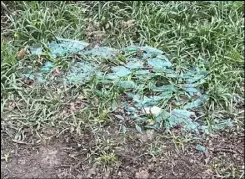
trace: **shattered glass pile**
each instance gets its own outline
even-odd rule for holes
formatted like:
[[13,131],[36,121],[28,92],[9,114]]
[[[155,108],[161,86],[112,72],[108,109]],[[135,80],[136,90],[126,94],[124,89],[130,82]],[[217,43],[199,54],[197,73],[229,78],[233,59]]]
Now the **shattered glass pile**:
[[[176,70],[163,51],[147,46],[143,47],[131,46],[118,50],[107,47],[95,47],[87,50],[89,44],[84,42],[73,40],[58,38],[56,42],[52,42],[47,45],[52,58],[59,56],[65,56],[69,54],[77,54],[81,55],[79,60],[74,63],[63,78],[63,80],[70,84],[83,84],[94,77],[104,84],[112,84],[120,88],[124,89],[128,99],[122,103],[123,107],[132,120],[136,120],[143,124],[145,128],[159,128],[164,127],[168,129],[181,125],[183,130],[187,131],[202,132],[209,133],[209,128],[202,123],[195,121],[195,113],[191,111],[199,106],[208,99],[207,95],[202,93],[199,89],[200,85],[204,83],[208,72],[195,68],[189,69],[184,72]],[[37,78],[38,82],[46,82],[45,74],[49,73],[55,65],[48,60],[39,72],[24,75],[31,79]],[[228,120],[217,120],[213,126],[214,130],[222,129],[233,124],[229,118]],[[106,73],[101,71],[100,65],[102,61],[101,59],[105,59],[116,64]],[[157,107],[162,110],[156,115],[149,118],[149,115],[142,115],[142,110],[152,107]],[[30,48],[31,54],[42,55],[44,49],[40,48]],[[173,104],[171,111],[167,111],[161,106]],[[87,60],[88,56],[98,60]],[[129,103],[128,98],[132,101]],[[145,122],[150,120],[151,122]]]

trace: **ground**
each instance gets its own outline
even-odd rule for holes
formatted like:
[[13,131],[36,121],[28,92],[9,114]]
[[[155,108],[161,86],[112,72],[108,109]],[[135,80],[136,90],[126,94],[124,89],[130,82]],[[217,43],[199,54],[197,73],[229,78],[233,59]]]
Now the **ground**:
[[[244,3],[240,2],[124,2],[74,2],[21,2],[13,4],[5,2],[13,16],[1,13],[1,178],[152,178],[244,178],[244,140],[243,121],[244,117],[243,86],[244,23],[242,19]],[[210,71],[210,75],[203,87],[209,96],[208,102],[193,111],[211,128],[214,120],[230,118],[233,123],[232,127],[205,134],[182,133],[178,127],[168,130],[164,128],[156,130],[152,129],[136,130],[134,122],[120,108],[116,111],[110,111],[110,99],[119,100],[125,97],[121,92],[108,90],[109,94],[105,96],[98,95],[96,90],[101,88],[99,82],[94,81],[76,87],[72,86],[67,88],[60,84],[48,85],[39,85],[27,79],[20,78],[24,67],[38,68],[44,63],[43,59],[24,54],[24,48],[39,42],[46,43],[52,39],[54,34],[65,38],[76,39],[118,48],[132,44],[149,45],[163,50],[177,69],[198,65],[203,58],[206,62],[205,69]],[[66,70],[70,63],[67,59],[63,59],[58,65],[60,71],[55,71],[56,74]],[[204,146],[206,150],[202,151],[197,149],[198,145]],[[119,120],[114,116],[120,114],[124,120]]]
[[[200,140],[191,142],[183,149],[175,146],[173,140],[156,133],[149,135],[138,135],[132,132],[131,136],[136,136],[131,138],[124,138],[117,133],[117,130],[106,127],[101,134],[102,138],[96,140],[94,135],[90,132],[86,131],[78,137],[71,136],[70,134],[64,134],[58,137],[45,136],[43,140],[35,144],[18,142],[19,141],[4,141],[2,145],[2,155],[7,154],[10,156],[2,160],[1,170],[2,169],[1,177],[5,178],[11,177],[30,178],[48,178],[52,177],[59,178],[134,178],[169,178],[185,177],[183,178],[196,177],[200,178],[223,177],[228,176],[237,178],[242,176],[243,172],[242,168],[244,157],[243,146],[244,140],[243,136],[239,136],[234,132],[221,134]],[[111,150],[117,158],[116,162],[112,164],[100,165],[102,164],[91,163],[91,160],[100,154],[102,150],[107,151]],[[209,149],[204,153],[200,152],[195,149],[197,143],[205,146]],[[107,134],[103,136],[103,132],[107,132]]]

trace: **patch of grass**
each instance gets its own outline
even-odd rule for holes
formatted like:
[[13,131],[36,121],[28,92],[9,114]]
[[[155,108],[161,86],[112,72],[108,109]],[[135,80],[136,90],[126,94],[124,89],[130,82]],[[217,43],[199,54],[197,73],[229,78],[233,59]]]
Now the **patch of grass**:
[[102,152],[100,156],[95,159],[95,163],[96,162],[98,163],[107,166],[105,165],[110,165],[114,164],[118,161],[116,155],[114,153],[110,153]]
[[34,43],[47,42],[47,40],[52,40],[56,37],[54,36],[67,37],[71,35],[76,36],[80,39],[84,35],[85,23],[86,19],[84,16],[84,12],[87,10],[82,7],[76,8],[75,4],[71,4],[64,2],[50,2],[48,3],[44,2],[38,3],[40,2],[24,2],[20,4],[21,11],[17,11],[15,16],[11,17],[11,24],[10,28],[6,33],[10,34],[14,36],[16,41],[24,44],[29,43]]
[[149,154],[153,157],[156,157],[162,154],[163,154],[163,150],[161,146],[153,145],[155,144],[150,144],[150,146],[148,150]]
[[192,140],[191,138],[181,136],[177,136],[174,134],[172,134],[172,138],[173,142],[175,145],[177,151],[180,152],[180,148],[181,149],[183,153],[185,150],[185,148],[186,144]]
[[96,153],[96,157],[94,158],[94,162],[100,164],[104,166],[106,166],[114,164],[118,161],[116,154],[115,154],[113,149],[115,145],[114,141],[110,140],[111,139],[106,139],[102,136],[97,135],[97,132],[96,134],[96,141],[97,145],[95,151]]
[[[110,104],[114,101],[118,101],[123,92],[113,86],[102,86],[99,81],[93,80],[83,85],[72,88],[66,85],[59,87],[59,94],[57,94],[57,87],[44,86],[24,87],[21,75],[26,66],[37,68],[37,63],[30,55],[23,59],[17,60],[17,54],[20,49],[27,45],[41,44],[54,40],[56,36],[66,38],[90,41],[100,40],[103,44],[117,48],[132,44],[149,45],[163,50],[178,70],[196,67],[210,71],[207,81],[203,87],[209,96],[209,101],[205,103],[203,113],[221,113],[225,111],[228,116],[237,112],[241,105],[237,103],[235,96],[243,97],[243,63],[244,46],[243,41],[244,37],[243,7],[243,2],[123,2],[78,2],[74,3],[60,2],[19,2],[18,9],[13,12],[13,16],[9,17],[10,21],[9,26],[3,30],[2,37],[12,37],[11,42],[1,41],[1,90],[2,95],[1,102],[2,106],[1,111],[4,116],[8,116],[8,121],[16,128],[16,135],[26,126],[37,129],[42,129],[48,127],[67,127],[79,133],[85,125],[94,125],[110,122]],[[85,108],[79,109],[71,113],[65,110],[77,94],[85,96],[83,102],[87,104]],[[65,56],[56,60],[56,66],[66,71],[72,63]],[[13,100],[21,106],[11,110],[7,108],[9,100]],[[157,77],[153,82],[162,82]],[[169,108],[164,102],[163,107]],[[145,89],[150,85],[145,84]]]

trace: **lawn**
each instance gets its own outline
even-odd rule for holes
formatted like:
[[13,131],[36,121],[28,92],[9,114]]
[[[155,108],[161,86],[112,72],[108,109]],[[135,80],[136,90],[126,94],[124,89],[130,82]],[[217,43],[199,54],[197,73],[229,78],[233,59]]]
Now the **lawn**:
[[[38,178],[131,178],[244,178],[244,173],[244,70],[244,2],[224,2],[212,1],[192,2],[156,1],[138,2],[134,1],[100,2],[67,1],[33,2],[21,1],[23,2],[6,2],[8,12],[2,8],[1,17],[1,179],[14,177],[27,178],[33,177]],[[48,44],[57,41],[58,38],[88,42],[87,50],[109,47],[117,50],[118,54],[109,59],[75,52],[52,56],[52,50]],[[79,63],[83,71],[87,70],[86,60],[91,64],[97,65],[93,74],[84,77],[82,72],[73,75],[74,66]],[[28,73],[38,73],[46,63],[52,64],[43,84],[37,77],[23,76]],[[194,82],[192,90],[202,92],[192,96],[181,84],[189,80]],[[174,110],[183,112],[188,118],[170,118]],[[140,66],[147,55],[148,65],[142,64],[142,70],[134,70],[132,66]],[[43,48],[42,54],[34,54],[31,49]],[[190,120],[193,127],[189,130],[183,125]],[[192,102],[206,95],[198,106]],[[180,79],[180,75],[190,73],[191,78]],[[162,53],[150,58],[147,54],[153,52]],[[184,119],[184,124],[175,124],[179,119]],[[78,78],[83,79],[76,83],[69,80]],[[143,101],[153,108],[141,106]],[[137,59],[133,63],[129,63],[130,59]],[[201,125],[206,130],[199,130]],[[69,76],[68,82],[63,79]],[[138,72],[145,73],[137,76]],[[198,131],[191,131],[198,127]],[[125,48],[129,48],[129,54]],[[153,109],[159,112],[154,113]]]

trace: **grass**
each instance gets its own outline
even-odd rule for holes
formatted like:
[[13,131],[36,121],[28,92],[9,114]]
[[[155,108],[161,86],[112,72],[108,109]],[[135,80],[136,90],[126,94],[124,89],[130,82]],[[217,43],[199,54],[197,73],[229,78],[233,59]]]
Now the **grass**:
[[[2,37],[12,37],[10,41],[3,40],[1,43],[2,48],[1,53],[2,62],[1,63],[1,86],[4,97],[2,100],[4,104],[7,100],[19,98],[26,111],[34,120],[38,115],[39,121],[45,118],[48,121],[43,121],[38,124],[38,126],[49,121],[51,116],[55,120],[58,116],[54,117],[56,112],[45,111],[49,108],[58,112],[62,104],[62,99],[64,94],[55,95],[55,86],[52,91],[50,88],[43,87],[45,92],[50,97],[42,96],[39,92],[38,86],[30,89],[20,87],[22,83],[19,76],[24,66],[32,66],[32,68],[37,68],[43,63],[29,56],[25,59],[21,60],[22,65],[18,64],[16,55],[19,50],[27,45],[32,45],[35,43],[45,43],[53,39],[54,35],[66,38],[83,40],[88,41],[90,37],[86,36],[92,31],[100,31],[104,35],[103,40],[105,45],[110,45],[118,48],[122,46],[133,44],[146,44],[163,50],[171,57],[177,68],[187,68],[193,66],[203,67],[211,73],[205,87],[209,96],[209,101],[205,108],[210,113],[217,111],[225,111],[229,114],[233,114],[236,106],[234,104],[238,100],[233,98],[236,96],[241,99],[243,91],[242,85],[243,81],[243,59],[242,55],[244,50],[242,29],[244,25],[241,17],[243,4],[238,2],[218,2],[214,3],[202,2],[171,2],[167,3],[163,2],[152,3],[148,2],[110,2],[104,3],[100,2],[90,3],[42,2],[24,2],[19,4],[20,10],[13,12],[17,15],[9,17],[12,22],[3,30]],[[99,114],[95,121],[107,121],[106,117],[103,112],[112,98],[118,98],[118,92],[113,89],[106,91],[99,97],[95,90],[98,86],[99,82],[93,81],[85,87],[89,98],[96,96],[101,101],[98,105],[98,110]],[[57,59],[57,66],[68,67],[70,62],[65,59]],[[72,88],[72,93],[78,93],[78,90]],[[204,65],[200,64],[204,60]],[[123,26],[130,26],[126,28]]]
[[[244,4],[240,2],[140,2],[133,1],[125,2],[50,2],[24,1],[18,3],[18,9],[12,12],[14,16],[8,16],[9,22],[3,27],[1,35],[1,103],[2,125],[5,131],[14,131],[7,133],[17,140],[26,140],[25,129],[30,128],[39,132],[47,129],[54,128],[61,131],[67,128],[72,132],[80,134],[83,128],[90,127],[94,130],[111,123],[114,119],[110,106],[112,102],[119,102],[123,92],[113,86],[106,88],[95,79],[83,85],[73,87],[49,85],[26,85],[21,78],[21,74],[26,66],[37,69],[43,64],[42,60],[29,55],[22,59],[17,58],[18,52],[25,47],[37,44],[44,44],[58,37],[88,41],[101,41],[103,45],[118,48],[133,44],[148,45],[163,50],[178,70],[197,66],[210,72],[207,82],[202,86],[209,96],[208,102],[203,105],[200,111],[207,123],[211,125],[213,119],[231,117],[237,123],[237,128],[242,129],[241,114],[243,99],[244,41],[244,22],[242,17],[244,13]],[[95,160],[101,163],[117,162],[116,155],[104,152]],[[56,62],[56,66],[65,71],[71,65],[71,61],[61,56]],[[173,139],[178,147],[184,150],[184,141],[180,138],[174,136]],[[162,153],[151,146],[149,150],[153,156]],[[82,103],[82,107],[73,108],[78,102]],[[127,132],[123,125],[123,133]],[[111,65],[105,64],[104,69]]]
[[110,165],[116,163],[117,161],[117,159],[114,153],[110,153],[102,152],[100,156],[95,159],[96,162],[100,164],[106,165]]

